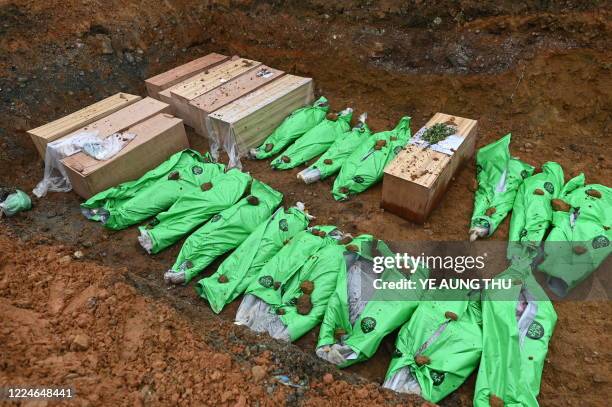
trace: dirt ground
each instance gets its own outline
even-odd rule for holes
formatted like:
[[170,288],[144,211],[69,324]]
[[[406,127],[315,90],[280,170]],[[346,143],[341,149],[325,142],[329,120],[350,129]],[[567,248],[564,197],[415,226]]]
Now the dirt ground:
[[[584,172],[589,183],[611,184],[612,53],[609,49],[612,7],[601,1],[361,1],[357,0],[268,2],[262,1],[126,0],[0,1],[0,184],[30,191],[42,175],[42,165],[26,131],[119,91],[144,95],[143,79],[209,52],[241,55],[288,72],[315,78],[316,93],[329,97],[333,110],[351,106],[359,113],[366,110],[373,130],[389,129],[404,114],[411,116],[413,133],[438,111],[479,119],[479,147],[512,131],[512,153],[536,166],[553,159],[562,165],[568,177]],[[387,338],[374,359],[340,372],[314,356],[315,331],[292,345],[280,343],[232,324],[237,301],[216,317],[190,286],[168,289],[161,276],[176,256],[180,243],[156,256],[147,256],[137,243],[135,228],[114,233],[84,219],[78,210],[79,199],[74,193],[54,194],[34,202],[34,210],[0,222],[0,347],[0,383],[73,385],[82,405],[170,404],[259,405],[338,405],[421,404],[418,398],[397,395],[379,387],[388,366],[393,338]],[[300,169],[272,173],[267,162],[246,162],[245,169],[285,194],[285,205],[303,200],[320,223],[332,223],[351,233],[371,233],[386,241],[465,240],[472,206],[473,163],[456,176],[443,201],[425,225],[414,224],[380,210],[380,185],[343,204],[332,200],[330,180],[305,187],[295,176]],[[540,404],[544,406],[608,406],[612,357],[609,338],[612,302],[554,302],[559,317],[543,375]],[[470,406],[475,376],[439,405]],[[188,133],[195,149],[206,151],[206,142],[192,132]],[[282,386],[273,377],[286,374],[299,388]],[[507,220],[492,239],[507,240]],[[79,260],[70,257],[77,250],[85,255]],[[203,274],[212,274],[219,261]]]

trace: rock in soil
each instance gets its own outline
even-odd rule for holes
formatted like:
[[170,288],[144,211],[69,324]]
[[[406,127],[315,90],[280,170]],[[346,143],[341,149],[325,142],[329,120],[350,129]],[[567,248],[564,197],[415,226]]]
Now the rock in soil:
[[267,374],[267,370],[264,366],[256,365],[251,368],[251,372],[254,380],[255,382],[259,382],[263,380],[266,376]]

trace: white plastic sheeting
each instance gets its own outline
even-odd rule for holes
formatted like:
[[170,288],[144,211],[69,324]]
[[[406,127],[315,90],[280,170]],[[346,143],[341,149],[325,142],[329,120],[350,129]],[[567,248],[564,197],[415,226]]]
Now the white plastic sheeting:
[[72,186],[69,180],[65,169],[60,160],[82,151],[83,152],[98,160],[108,160],[117,154],[127,143],[133,139],[136,135],[131,133],[117,133],[105,138],[100,138],[97,131],[88,132],[84,131],[76,134],[70,137],[60,139],[47,144],[45,158],[45,166],[43,179],[38,183],[32,192],[39,198],[44,196],[49,192],[67,192],[71,190]]
[[290,342],[290,336],[287,327],[274,312],[267,303],[253,295],[247,294],[242,301],[237,312],[235,322],[238,325],[243,325],[247,326],[252,330],[256,332],[266,332],[274,338]]
[[[366,260],[358,258],[356,255],[351,255],[347,261],[348,268],[347,279],[348,300],[349,314],[349,320],[352,326],[358,320],[361,314],[372,297],[375,291],[373,282],[377,275],[372,272],[372,263]],[[351,360],[358,358],[359,354],[353,348],[341,342],[328,346],[324,346],[317,348],[316,352],[317,356],[333,364],[339,365]]]

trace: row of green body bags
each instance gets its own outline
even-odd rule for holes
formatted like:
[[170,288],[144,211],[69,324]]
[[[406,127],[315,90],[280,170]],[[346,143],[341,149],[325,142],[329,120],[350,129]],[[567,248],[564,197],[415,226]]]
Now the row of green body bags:
[[[542,372],[550,340],[556,323],[557,317],[552,304],[532,273],[533,264],[540,253],[541,242],[550,226],[553,216],[551,202],[562,193],[564,178],[562,169],[557,163],[549,162],[542,165],[542,171],[532,176],[513,175],[518,179],[522,179],[514,193],[507,254],[510,264],[508,269],[495,277],[496,281],[511,281],[511,288],[487,289],[482,292],[482,322],[483,330],[482,355],[478,373],[473,404],[478,407],[499,406],[537,406]],[[492,200],[494,205],[503,200]],[[524,171],[533,172],[529,167]]]
[[[539,244],[550,224],[552,214],[550,203],[560,192],[563,185],[563,171],[557,163],[545,163],[540,174],[520,179],[513,191],[512,215],[508,251],[511,266],[495,279],[511,281],[510,289],[487,289],[482,292],[464,292],[462,300],[455,300],[460,292],[429,291],[408,322],[403,326],[398,335],[395,352],[383,386],[397,391],[418,394],[432,402],[438,402],[459,387],[480,364],[474,403],[478,406],[535,406],[543,363],[556,318],[552,305],[533,277],[531,270],[533,260],[537,257]],[[503,200],[490,200],[496,205]]]
[[282,194],[269,186],[257,180],[252,180],[249,195],[241,199],[237,203],[215,215],[206,223],[190,235],[185,241],[173,266],[164,274],[164,278],[167,283],[178,284],[187,283],[218,257],[240,245],[262,223],[267,220],[280,204],[282,199]]
[[275,338],[293,342],[318,325],[323,317],[330,296],[336,288],[337,274],[343,263],[347,245],[352,239],[344,235],[334,226],[323,225],[299,232],[264,265],[246,289],[245,294],[236,315],[236,323],[247,326],[257,332],[266,332]]
[[352,196],[364,191],[381,180],[383,176],[385,168],[405,146],[411,138],[410,125],[410,118],[406,116],[402,118],[393,130],[376,133],[369,137],[365,137],[356,145],[354,150],[343,161],[339,173],[334,182],[332,193],[336,200],[345,200]]
[[190,193],[201,191],[201,186],[225,171],[225,165],[213,163],[209,154],[202,155],[195,150],[184,150],[174,154],[166,161],[136,180],[127,182],[101,192],[90,198],[81,205],[81,210],[88,219],[102,222],[109,229],[123,229],[144,221],[168,209],[181,197]]
[[337,140],[345,133],[350,130],[350,124],[352,117],[352,109],[348,108],[338,113],[334,120],[326,117],[319,123],[300,137],[292,144],[279,156],[271,162],[271,168],[278,170],[284,170],[294,168],[323,153]]
[[155,216],[147,225],[139,227],[140,235],[138,239],[142,247],[149,253],[157,253],[170,246],[217,214],[238,202],[248,189],[252,181],[250,175],[234,168],[225,173],[220,173],[209,182],[203,183],[201,187],[180,196],[169,209]]
[[321,97],[310,106],[306,106],[296,110],[289,115],[266,139],[260,147],[250,150],[249,157],[255,159],[265,159],[273,156],[277,154],[292,143],[325,119],[325,117],[329,109],[329,105],[328,101],[325,97]]
[[267,220],[258,226],[240,245],[235,251],[224,260],[213,275],[200,280],[195,287],[199,295],[208,301],[215,314],[221,312],[224,307],[243,293],[255,279],[263,267],[296,235],[305,230],[309,222],[309,215],[305,212],[303,204],[299,203],[295,206],[288,209],[280,208]]
[[338,136],[331,146],[311,165],[298,174],[298,178],[303,180],[307,184],[325,179],[339,172],[343,164],[350,155],[356,149],[370,137],[372,133],[366,123],[367,113],[363,113],[360,117],[357,125],[352,129]]
[[[427,279],[429,273],[427,269],[418,266],[414,273],[403,274],[394,268],[386,268],[381,272],[375,268],[374,258],[380,256],[395,256],[385,243],[368,235],[358,236],[349,246],[338,274],[335,289],[329,300],[320,329],[316,352],[317,356],[342,368],[367,360],[373,356],[385,336],[396,330],[409,320],[419,304],[422,294],[421,281]],[[400,283],[406,280],[415,281],[416,289],[394,290],[381,289],[380,284]]]

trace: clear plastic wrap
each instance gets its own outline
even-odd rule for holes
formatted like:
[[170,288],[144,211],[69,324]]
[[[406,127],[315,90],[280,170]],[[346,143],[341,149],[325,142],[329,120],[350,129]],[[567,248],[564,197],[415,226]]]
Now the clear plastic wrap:
[[86,154],[98,160],[108,160],[114,156],[130,141],[135,137],[135,134],[129,133],[116,133],[106,138],[100,138],[97,131],[84,131],[76,134],[70,137],[60,139],[47,144],[45,156],[45,166],[43,179],[37,185],[33,190],[34,195],[40,198],[45,196],[49,191],[54,192],[67,192],[71,190],[72,186],[69,180],[65,169],[60,160],[82,151]]

